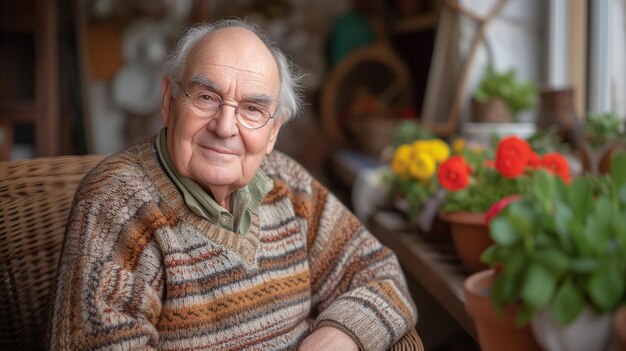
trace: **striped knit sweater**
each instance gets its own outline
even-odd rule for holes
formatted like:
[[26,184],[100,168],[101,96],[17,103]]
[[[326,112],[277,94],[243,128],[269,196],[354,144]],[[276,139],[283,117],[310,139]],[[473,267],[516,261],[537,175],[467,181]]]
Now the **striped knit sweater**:
[[386,350],[415,325],[417,315],[396,258],[391,251],[384,247],[323,187],[295,162],[277,151],[266,157],[261,167],[274,182],[274,186],[253,218],[249,232],[242,236],[212,224],[191,211],[160,165],[153,144],[135,145],[105,160],[86,176],[76,193],[69,221],[57,280],[50,338],[51,350],[119,350],[142,349],[175,350],[292,350],[317,327],[331,326],[341,329],[353,338],[362,350]]

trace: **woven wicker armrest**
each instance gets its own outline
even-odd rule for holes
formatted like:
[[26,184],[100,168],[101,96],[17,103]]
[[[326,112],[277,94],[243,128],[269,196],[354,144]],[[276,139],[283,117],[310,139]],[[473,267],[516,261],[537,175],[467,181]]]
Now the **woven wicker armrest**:
[[69,156],[40,158],[25,160],[0,162],[0,350],[40,350],[45,349],[47,323],[50,306],[50,289],[54,284],[65,228],[74,194],[79,183],[86,173],[98,163],[105,156],[95,155],[87,156]]
[[422,342],[416,330],[413,328],[408,332],[396,343],[392,347],[389,351],[424,351],[424,347]]

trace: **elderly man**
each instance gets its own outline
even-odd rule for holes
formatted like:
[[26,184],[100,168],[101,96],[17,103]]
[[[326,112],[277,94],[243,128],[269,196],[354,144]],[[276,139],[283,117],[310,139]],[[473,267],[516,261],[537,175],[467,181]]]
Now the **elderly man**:
[[383,350],[411,338],[403,337],[416,323],[416,312],[395,255],[380,244],[331,194],[294,161],[273,149],[281,125],[296,114],[299,106],[298,80],[285,56],[257,28],[244,21],[230,20],[193,27],[180,41],[168,63],[162,85],[163,101],[161,111],[164,128],[152,142],[136,145],[106,159],[83,180],[77,192],[70,217],[58,275],[51,329],[52,350],[112,349],[209,350]]

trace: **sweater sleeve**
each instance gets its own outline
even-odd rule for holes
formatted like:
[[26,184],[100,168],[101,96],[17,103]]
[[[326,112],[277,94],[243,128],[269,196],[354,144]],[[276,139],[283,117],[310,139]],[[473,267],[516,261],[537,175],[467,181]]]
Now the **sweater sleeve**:
[[309,259],[311,271],[313,301],[319,312],[315,327],[332,326],[345,332],[353,338],[362,350],[387,350],[415,325],[417,318],[417,311],[408,291],[403,273],[393,252],[381,244],[335,197],[315,181],[313,181],[312,203],[309,221]]
[[91,179],[94,182],[84,181],[75,200],[68,225],[56,283],[50,333],[50,350],[150,350],[156,347],[159,336],[155,325],[161,310],[161,297],[163,290],[163,276],[160,255],[154,244],[153,236],[158,226],[164,223],[163,217],[147,196],[140,196],[137,191],[104,180]]

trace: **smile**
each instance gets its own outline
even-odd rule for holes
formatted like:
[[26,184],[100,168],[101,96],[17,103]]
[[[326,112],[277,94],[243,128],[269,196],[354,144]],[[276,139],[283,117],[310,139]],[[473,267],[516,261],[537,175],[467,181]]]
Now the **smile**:
[[208,151],[212,153],[216,153],[222,155],[236,155],[236,152],[233,151],[226,148],[219,147],[213,146],[202,146],[201,144],[200,148],[206,151]]

